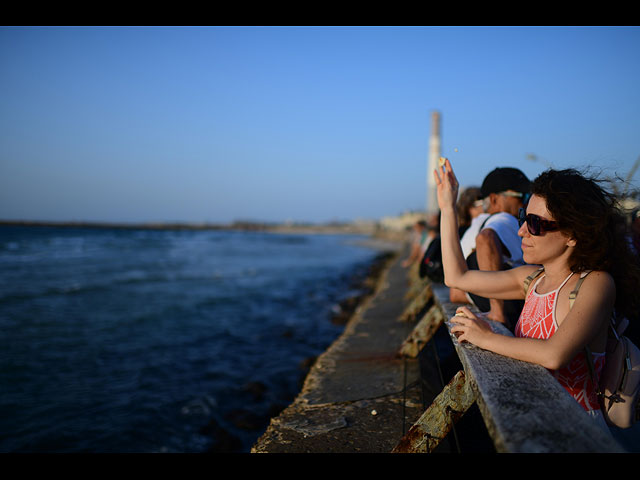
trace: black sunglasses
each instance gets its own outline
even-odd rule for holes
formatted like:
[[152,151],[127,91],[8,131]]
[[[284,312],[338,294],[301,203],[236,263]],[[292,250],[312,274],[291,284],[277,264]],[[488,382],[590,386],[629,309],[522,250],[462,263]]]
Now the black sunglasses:
[[526,222],[529,233],[534,236],[539,236],[546,232],[558,230],[558,226],[557,222],[543,219],[535,214],[526,214],[525,209],[520,207],[518,217],[519,226]]

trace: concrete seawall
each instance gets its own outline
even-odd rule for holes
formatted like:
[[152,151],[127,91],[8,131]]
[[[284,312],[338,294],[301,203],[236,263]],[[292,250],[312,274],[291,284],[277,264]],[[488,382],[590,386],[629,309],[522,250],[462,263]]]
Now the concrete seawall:
[[[399,357],[397,353],[402,343],[412,331],[416,324],[397,320],[409,302],[404,298],[409,286],[408,273],[400,264],[407,252],[400,252],[391,260],[381,276],[374,294],[362,303],[347,324],[343,333],[317,360],[311,369],[297,398],[278,416],[272,419],[268,427],[252,448],[252,453],[389,453],[440,391],[443,385],[430,348],[424,347],[425,354],[416,359]],[[451,450],[445,441],[438,449],[443,452]]]

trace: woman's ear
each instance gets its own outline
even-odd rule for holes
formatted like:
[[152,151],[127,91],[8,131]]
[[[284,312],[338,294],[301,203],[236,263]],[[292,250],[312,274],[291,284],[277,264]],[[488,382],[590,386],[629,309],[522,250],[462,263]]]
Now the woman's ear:
[[569,237],[567,241],[567,246],[571,247],[575,247],[577,242],[576,241],[573,237]]

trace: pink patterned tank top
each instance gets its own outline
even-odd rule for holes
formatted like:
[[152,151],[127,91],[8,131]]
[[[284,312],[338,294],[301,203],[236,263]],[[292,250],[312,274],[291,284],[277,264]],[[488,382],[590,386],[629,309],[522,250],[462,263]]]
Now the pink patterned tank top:
[[[570,278],[573,272],[558,288],[546,294],[541,295],[536,292],[537,285],[544,276],[538,280],[528,294],[522,311],[515,328],[515,336],[520,337],[548,339],[555,333],[558,327],[555,314],[558,292]],[[595,390],[586,361],[586,356],[584,352],[579,352],[568,365],[558,370],[550,370],[550,372],[559,382],[576,400],[587,411],[600,409]],[[604,365],[605,353],[592,353],[596,378],[599,378]]]

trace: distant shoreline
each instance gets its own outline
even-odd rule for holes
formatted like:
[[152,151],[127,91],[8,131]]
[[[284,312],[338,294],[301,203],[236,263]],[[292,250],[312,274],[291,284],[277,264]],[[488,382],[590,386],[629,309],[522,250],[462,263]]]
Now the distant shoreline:
[[167,230],[208,230],[231,231],[258,231],[282,233],[323,233],[346,234],[365,234],[370,235],[376,233],[377,227],[373,222],[364,224],[354,223],[332,223],[324,224],[288,223],[283,224],[242,221],[237,221],[230,224],[196,223],[160,223],[156,222],[142,223],[95,222],[75,221],[63,221],[59,222],[47,221],[7,220],[0,220],[0,226],[23,226],[46,227],[75,228],[124,229]]

